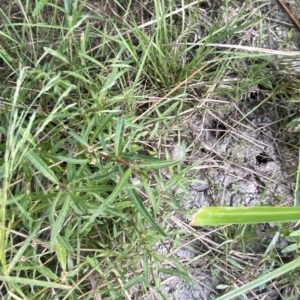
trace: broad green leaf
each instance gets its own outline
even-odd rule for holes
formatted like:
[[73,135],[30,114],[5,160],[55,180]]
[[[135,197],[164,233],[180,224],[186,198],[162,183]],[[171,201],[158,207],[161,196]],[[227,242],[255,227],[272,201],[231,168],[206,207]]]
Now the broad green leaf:
[[288,235],[291,237],[300,237],[300,230],[297,230],[292,232]]
[[163,160],[159,160],[159,161],[146,162],[138,164],[137,165],[138,168],[144,170],[155,170],[171,166],[179,163],[178,162],[178,161]]
[[89,137],[91,134],[91,133],[93,130],[95,123],[95,119],[93,116],[93,118],[86,120],[86,126],[83,127],[85,128],[82,128],[81,134],[82,138],[86,141],[89,141]]
[[218,284],[216,288],[222,290],[223,289],[227,289],[228,287],[228,285],[224,284],[220,284],[219,286]]
[[206,207],[202,208],[196,213],[194,215],[191,222],[191,226],[212,226],[216,225],[237,224],[267,223],[272,222],[285,222],[300,221],[300,207],[275,207],[261,206],[259,207]]
[[123,140],[124,131],[125,127],[125,123],[123,118],[119,118],[117,124],[115,136],[114,143],[115,153],[116,157],[119,157],[123,150],[122,148]]
[[66,174],[67,178],[67,182],[69,182],[69,183],[73,181],[76,175],[76,168],[75,164],[67,163]]
[[37,170],[41,172],[45,177],[54,183],[58,185],[59,181],[54,173],[48,166],[35,152],[31,150],[32,151],[28,151],[26,154],[27,159],[35,166]]

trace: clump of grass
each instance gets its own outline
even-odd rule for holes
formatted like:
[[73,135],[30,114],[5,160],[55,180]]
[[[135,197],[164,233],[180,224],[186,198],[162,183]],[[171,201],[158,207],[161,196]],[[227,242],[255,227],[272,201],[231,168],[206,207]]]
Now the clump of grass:
[[[217,41],[224,44],[241,35],[245,29],[251,29],[258,21],[243,11],[228,23],[211,13],[205,23],[199,12],[204,11],[197,2],[180,8],[175,1],[168,3],[155,1],[139,8],[153,15],[153,20],[137,20],[129,3],[125,1],[111,3],[110,10],[97,12],[88,1],[38,1],[10,1],[0,10],[1,119],[0,177],[1,181],[0,236],[0,274],[3,296],[9,299],[117,299],[141,297],[149,290],[154,290],[163,297],[157,272],[185,278],[192,282],[188,267],[173,255],[166,257],[157,253],[156,247],[168,238],[173,239],[178,248],[182,238],[194,231],[190,228],[173,227],[174,211],[181,211],[180,195],[173,196],[177,187],[184,190],[189,181],[185,174],[194,167],[183,164],[184,153],[177,157],[171,155],[174,144],[182,152],[192,152],[195,145],[188,133],[187,120],[206,109],[217,109],[220,96],[238,102],[253,85],[272,91],[276,83],[276,76],[262,76],[262,71],[270,65],[268,55],[233,51],[208,45]],[[289,91],[278,87],[275,94],[284,97]],[[204,101],[213,97],[217,100],[212,106]],[[203,36],[198,36],[195,31],[200,23]],[[200,43],[190,43],[194,36]],[[166,264],[177,267],[166,268]]]

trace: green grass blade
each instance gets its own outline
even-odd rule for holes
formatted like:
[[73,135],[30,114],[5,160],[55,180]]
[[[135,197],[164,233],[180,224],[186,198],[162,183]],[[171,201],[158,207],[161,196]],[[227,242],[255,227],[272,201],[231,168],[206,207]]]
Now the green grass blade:
[[164,236],[168,236],[167,235],[154,220],[143,204],[140,198],[136,192],[134,190],[128,189],[128,192],[130,196],[130,198],[136,208],[141,215],[143,217],[144,217],[147,222],[158,232]]
[[237,297],[240,296],[244,293],[261,285],[288,272],[289,272],[296,268],[300,266],[300,258],[298,258],[290,262],[270,273],[262,276],[245,285],[218,298],[216,299],[219,300],[230,300],[235,298],[233,297]]
[[85,163],[89,163],[89,159],[79,159],[71,157],[67,157],[59,155],[55,156],[55,158],[57,158],[55,159],[66,162],[70,164],[80,164],[80,165]]
[[115,140],[114,144],[115,152],[116,157],[120,157],[119,156],[122,152],[123,136],[125,127],[125,123],[123,118],[119,118],[117,124],[115,136]]
[[210,43],[214,43],[215,41],[219,41],[229,36],[232,36],[234,33],[239,32],[247,28],[256,23],[260,22],[263,18],[264,17],[259,17],[261,18],[254,19],[247,23],[230,30],[223,32],[219,35],[217,36],[213,36],[209,41]]
[[128,182],[129,177],[132,171],[132,170],[130,167],[124,174],[117,185],[113,191],[103,204],[100,205],[92,215],[83,227],[82,230],[84,232],[86,228],[89,228],[91,223],[93,223],[98,216],[109,206],[113,203],[113,202],[119,195],[122,190],[125,189]]
[[54,183],[57,184],[60,182],[54,173],[47,165],[35,152],[31,150],[32,151],[28,151],[26,154],[27,159],[35,166],[37,170],[41,172],[45,177]]
[[274,207],[263,206],[259,207],[206,207],[202,208],[196,213],[194,215],[191,222],[191,226],[210,226],[232,224],[248,224],[257,223],[280,222],[285,222],[296,221],[300,220],[300,208],[296,207]]
[[83,146],[87,147],[88,149],[89,145],[81,136],[80,136],[76,133],[71,131],[68,133],[75,139]]
[[[96,115],[95,118],[96,118],[96,122],[97,126],[95,131],[91,139],[92,142],[94,142],[99,136],[103,131],[103,130],[107,124],[111,121],[114,115],[115,114],[111,113],[109,114],[108,114],[104,117]],[[105,152],[105,149],[104,150]]]
[[296,206],[300,206],[300,147],[298,151],[299,152],[298,157],[298,165],[296,181],[295,193],[294,198],[295,196],[294,201],[294,205]]
[[50,242],[50,249],[51,253],[53,251],[57,241],[57,237],[61,230],[64,222],[66,218],[70,212],[71,204],[70,194],[64,194],[65,198],[63,202],[63,205],[58,217],[57,218],[54,222],[53,226],[52,226]]
[[58,276],[48,268],[42,265],[36,265],[35,268],[36,270],[47,278],[51,279],[52,280],[57,280],[58,278]]
[[39,280],[20,277],[4,276],[0,275],[0,281],[6,282],[9,283],[15,283],[22,284],[22,285],[26,284],[34,286],[38,286],[50,288],[59,289],[68,290],[72,288],[72,286],[62,285],[64,284],[54,283],[52,282]]
[[41,225],[44,221],[45,217],[42,217],[36,222],[30,234],[22,244],[22,245],[14,255],[13,259],[11,261],[8,266],[8,273],[10,273],[12,271],[16,264],[18,264],[25,252],[28,248],[31,242],[35,237],[37,233],[40,229]]
[[67,261],[67,253],[64,247],[57,241],[56,240],[55,249],[55,250],[58,260],[63,271],[66,271]]
[[45,52],[46,54],[48,53],[62,61],[68,64],[69,64],[69,63],[68,59],[57,51],[53,49],[48,47],[44,47]]
[[141,163],[136,166],[139,168],[145,170],[157,170],[163,168],[172,166],[179,163],[177,162],[179,161],[158,160],[160,161],[155,160],[157,161],[153,161]]
[[37,16],[46,4],[49,1],[47,0],[42,0],[38,1],[32,13],[32,16],[35,16],[33,17]]

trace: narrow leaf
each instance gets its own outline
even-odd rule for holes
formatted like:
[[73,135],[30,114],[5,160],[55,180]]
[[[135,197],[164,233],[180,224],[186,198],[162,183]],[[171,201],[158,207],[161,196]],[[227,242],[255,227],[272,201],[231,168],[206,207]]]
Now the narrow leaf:
[[26,156],[31,163],[35,166],[37,170],[41,172],[45,177],[54,183],[58,185],[59,181],[54,173],[48,166],[35,152],[31,150],[26,153]]
[[243,294],[263,284],[272,280],[273,279],[293,270],[294,269],[300,266],[300,258],[298,258],[290,262],[270,273],[262,276],[252,281],[251,282],[241,286],[241,287],[230,292],[216,299],[219,300],[229,300],[236,299],[234,298],[240,296]]
[[33,286],[40,286],[49,288],[60,289],[69,290],[73,287],[61,284],[51,282],[43,280],[39,280],[27,278],[18,277],[6,276],[0,275],[0,281],[6,282],[9,283],[14,283],[23,284],[21,285],[27,284]]
[[[108,123],[110,122],[114,115],[113,113],[109,113],[111,114],[107,114],[105,117],[96,115],[95,117],[96,119],[96,127],[97,127],[91,139],[91,140],[93,143],[103,131],[103,130]],[[106,149],[102,149],[106,152],[108,151]]]
[[58,160],[64,161],[71,164],[79,164],[88,163],[89,161],[89,159],[79,159],[71,157],[67,157],[59,155],[58,155],[54,157]]
[[159,169],[171,166],[179,163],[177,162],[179,161],[162,160],[158,160],[160,161],[147,162],[141,163],[137,165],[138,168],[146,170],[151,169],[149,170]]
[[69,242],[64,236],[58,235],[57,238],[57,240],[64,248],[69,254],[73,254],[74,253],[74,249],[73,248]]
[[34,17],[38,15],[38,14],[43,8],[48,1],[49,0],[42,0],[38,1],[32,13],[33,18]]
[[46,277],[51,279],[53,280],[57,280],[58,278],[58,276],[50,270],[50,269],[43,265],[39,266],[41,265],[37,265],[33,267],[40,273]]
[[293,244],[292,244],[283,249],[281,252],[284,253],[292,252],[300,248],[300,244],[296,243],[295,243]]
[[68,64],[69,64],[69,62],[67,58],[57,51],[51,48],[47,47],[43,47],[45,51],[45,53],[47,53],[48,55],[48,53],[62,61]]
[[120,193],[126,186],[128,182],[128,179],[132,171],[133,170],[129,168],[125,173],[118,183],[115,188],[110,195],[103,204],[101,204],[98,208],[92,215],[83,227],[81,231],[84,232],[86,228],[89,228],[90,226],[101,213],[108,207],[112,204],[114,200],[118,197]]
[[89,147],[89,144],[80,136],[76,133],[71,131],[68,133],[79,142],[82,146]]
[[62,228],[64,222],[70,211],[71,207],[71,203],[70,194],[65,194],[61,195],[66,197],[63,202],[63,206],[58,217],[54,222],[51,232],[50,245],[50,249],[51,253],[54,249],[55,244],[56,246],[57,241],[57,237]]
[[285,222],[298,221],[300,218],[300,207],[274,207],[262,206],[260,207],[206,207],[202,208],[196,213],[194,215],[191,222],[191,226],[212,226],[216,225],[237,224],[267,223],[272,222]]
[[128,281],[124,284],[124,287],[127,291],[128,290],[132,287],[138,284],[143,278],[143,274],[138,274],[140,275],[137,275],[133,277]]
[[162,269],[158,269],[158,273],[159,272],[170,275],[175,276],[181,278],[186,278],[184,279],[190,280],[190,278],[187,273],[184,272],[174,268],[160,268]]
[[127,190],[131,200],[138,211],[153,228],[158,232],[164,236],[168,236],[167,235],[153,219],[143,204],[139,196],[136,192],[137,191],[129,189]]
[[67,253],[64,247],[63,247],[57,240],[55,246],[55,251],[59,262],[61,267],[64,270],[62,271],[66,271],[67,255]]
[[11,271],[15,269],[14,268],[19,262],[21,258],[24,254],[25,252],[30,246],[31,241],[35,238],[38,231],[40,230],[41,226],[41,225],[44,221],[45,217],[41,217],[40,219],[36,221],[34,226],[30,234],[22,244],[22,245],[14,255],[8,266],[7,271],[8,273],[13,272]]
[[213,37],[209,36],[208,36],[210,44],[211,43],[215,43],[213,42],[219,41],[226,38],[226,37],[231,36],[229,37],[233,36],[234,33],[239,32],[256,23],[260,22],[263,18],[264,17],[260,17],[260,18],[255,19],[248,22],[247,23],[229,30],[227,31],[222,32],[220,35],[214,35]]
[[117,124],[115,136],[114,146],[115,148],[115,153],[116,157],[119,157],[120,153],[122,153],[123,135],[124,133],[125,123],[123,118],[119,118]]

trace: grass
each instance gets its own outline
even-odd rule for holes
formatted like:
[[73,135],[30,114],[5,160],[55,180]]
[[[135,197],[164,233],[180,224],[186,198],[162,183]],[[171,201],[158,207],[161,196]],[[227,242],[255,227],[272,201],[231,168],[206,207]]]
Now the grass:
[[[281,48],[281,39],[276,52],[266,45],[266,17],[252,1],[228,1],[209,7],[207,2],[148,1],[141,6],[125,0],[98,4],[91,1],[8,1],[0,8],[0,113],[0,169],[1,191],[0,224],[0,274],[2,299],[152,299],[167,299],[162,286],[171,278],[186,281],[200,291],[205,284],[192,271],[193,264],[205,262],[203,269],[210,274],[212,294],[228,299],[224,294],[232,289],[236,296],[251,289],[249,296],[267,294],[277,289],[281,295],[298,296],[299,271],[290,267],[293,260],[298,261],[297,247],[283,254],[279,249],[280,236],[287,235],[292,245],[298,244],[293,224],[285,224],[275,230],[271,239],[265,239],[257,251],[255,226],[208,227],[197,231],[187,225],[179,215],[191,219],[192,209],[185,209],[183,192],[190,196],[189,185],[199,181],[194,171],[209,169],[209,164],[196,158],[195,153],[202,147],[191,134],[190,122],[196,116],[204,119],[212,114],[225,117],[229,102],[243,113],[232,125],[227,118],[215,128],[216,136],[223,127],[228,135],[231,129],[262,109],[271,110],[273,127],[278,134],[277,144],[291,156],[299,149],[298,134],[287,130],[287,124],[298,126],[297,111],[299,107],[299,54],[294,52],[296,35],[289,35],[289,48]],[[187,247],[196,254],[192,259],[180,258],[178,251]],[[296,186],[296,196],[299,191],[299,177]],[[174,297],[180,298],[179,291],[174,291]],[[246,286],[243,291],[237,290],[237,286]],[[274,270],[276,276],[265,276]],[[208,296],[201,291],[203,300]]]

